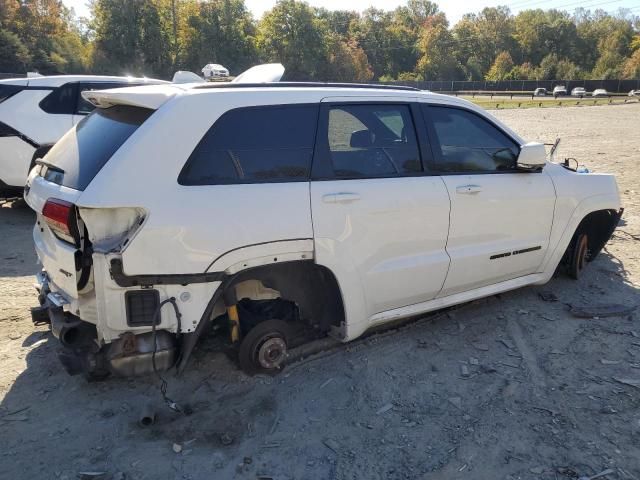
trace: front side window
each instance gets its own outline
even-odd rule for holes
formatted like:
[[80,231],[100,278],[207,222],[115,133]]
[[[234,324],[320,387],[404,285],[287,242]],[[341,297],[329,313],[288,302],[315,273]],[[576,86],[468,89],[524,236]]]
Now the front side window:
[[519,153],[519,146],[505,134],[489,122],[478,115],[462,109],[448,107],[424,106],[425,116],[430,119],[441,150],[436,153],[433,170],[443,173],[483,173],[509,171],[515,171],[517,157]]
[[358,105],[336,105],[329,108],[327,138],[330,161],[334,178],[365,178],[402,176],[420,173],[422,169],[415,130],[409,106],[383,104],[379,105],[362,104]]
[[304,181],[309,179],[312,156],[315,140],[318,105],[277,105],[256,107],[241,108],[229,111],[220,117],[203,137],[187,161],[177,180],[182,185],[205,185],[247,183]]

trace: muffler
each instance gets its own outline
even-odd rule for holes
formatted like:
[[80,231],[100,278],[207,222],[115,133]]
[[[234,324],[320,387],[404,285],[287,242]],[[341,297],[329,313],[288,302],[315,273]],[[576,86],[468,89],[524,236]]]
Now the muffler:
[[[153,336],[151,332],[138,335],[129,332],[110,344],[106,353],[109,368],[115,375],[124,376],[143,375],[154,372],[152,357],[153,353]],[[156,331],[156,343],[155,364],[158,371],[167,370],[173,366],[176,360],[175,336],[167,331]]]

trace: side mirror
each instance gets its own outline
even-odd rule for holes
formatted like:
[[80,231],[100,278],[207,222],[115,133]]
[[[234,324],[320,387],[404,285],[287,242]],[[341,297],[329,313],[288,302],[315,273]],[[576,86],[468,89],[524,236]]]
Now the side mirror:
[[517,160],[517,169],[521,171],[537,172],[542,171],[546,163],[546,153],[544,144],[535,142],[531,142],[521,146],[521,148]]

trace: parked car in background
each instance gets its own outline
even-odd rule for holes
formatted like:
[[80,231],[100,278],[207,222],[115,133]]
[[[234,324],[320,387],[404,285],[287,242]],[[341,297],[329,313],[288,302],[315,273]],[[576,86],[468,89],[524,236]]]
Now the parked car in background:
[[571,94],[572,96],[581,98],[587,95],[587,93],[584,87],[576,87],[572,89]]
[[555,86],[553,90],[553,94],[554,98],[559,96],[563,96],[567,95],[567,90],[565,86],[557,85],[559,86]]
[[608,97],[609,95],[606,89],[595,89],[592,94],[593,97]]
[[256,86],[254,74],[251,83],[168,85],[85,92],[84,98],[100,108],[67,133],[30,173],[24,199],[38,216],[33,238],[43,270],[38,276],[41,306],[32,311],[34,321],[47,321],[64,348],[61,358],[70,373],[133,375],[185,364],[199,337],[216,321],[230,352],[235,351],[241,367],[248,372],[275,372],[283,366],[289,348],[327,334],[346,342],[379,325],[527,285],[547,283],[561,262],[575,278],[606,244],[622,213],[614,176],[583,174],[546,160],[544,144],[529,143],[478,106],[464,100],[405,87],[370,85],[271,83]]
[[628,94],[629,97],[640,97],[640,90],[631,90]]
[[220,78],[224,78],[229,77],[229,73],[228,69],[223,66],[219,64],[208,64],[202,68],[202,72],[206,80],[211,79]]
[[545,88],[540,87],[535,89],[533,95],[536,96],[545,96],[547,95],[547,91],[546,88]]
[[86,90],[110,89],[124,86],[169,83],[154,79],[110,76],[33,76],[26,78],[0,80],[0,196],[21,195],[29,170],[37,156],[42,157],[51,146],[68,130],[94,109],[94,105],[84,99],[80,94]]

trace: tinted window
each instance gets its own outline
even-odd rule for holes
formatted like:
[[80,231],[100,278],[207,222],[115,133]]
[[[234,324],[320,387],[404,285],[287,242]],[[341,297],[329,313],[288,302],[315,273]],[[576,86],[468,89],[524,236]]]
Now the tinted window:
[[115,106],[107,109],[98,109],[92,114],[83,119],[78,125],[64,136],[55,144],[46,157],[46,162],[61,170],[62,174],[54,172],[50,174],[44,173],[46,179],[77,190],[84,190],[95,176],[111,157],[153,112],[153,110],[126,106]]
[[417,173],[422,171],[414,126],[409,107],[405,105],[363,105],[334,106],[330,108],[328,118],[328,137],[329,155],[333,170],[333,175],[338,178],[360,178],[397,176]]
[[488,121],[473,113],[463,110],[454,108],[429,106],[424,107],[433,124],[434,129],[440,145],[440,155],[436,155],[434,170],[441,172],[486,172],[515,170],[519,147],[507,136]]
[[0,84],[0,103],[19,92],[24,88],[18,85],[4,84]]
[[221,116],[204,136],[191,155],[181,173],[178,180],[181,185],[198,185],[307,180],[309,176],[316,129],[318,107],[306,105],[289,105],[233,109]]
[[73,114],[75,110],[77,94],[77,84],[73,83],[69,83],[56,88],[40,102],[40,108],[47,113],[54,114]]

